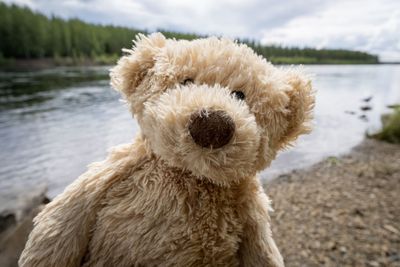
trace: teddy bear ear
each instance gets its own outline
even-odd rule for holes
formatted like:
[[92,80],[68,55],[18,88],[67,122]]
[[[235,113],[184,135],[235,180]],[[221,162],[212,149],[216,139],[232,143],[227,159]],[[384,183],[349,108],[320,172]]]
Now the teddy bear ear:
[[287,107],[287,115],[286,113],[287,126],[284,131],[279,143],[281,148],[289,145],[296,140],[299,135],[309,133],[311,130],[311,121],[313,118],[313,110],[315,103],[315,93],[312,88],[311,79],[305,75],[299,70],[291,69],[286,72],[286,78],[289,86],[286,92],[289,99],[289,103]]
[[111,85],[115,90],[120,91],[128,99],[135,91],[148,72],[155,64],[155,58],[160,49],[166,45],[166,38],[160,33],[155,33],[148,36],[141,34],[137,35],[132,49],[122,49],[127,54],[120,59],[115,67],[110,70]]

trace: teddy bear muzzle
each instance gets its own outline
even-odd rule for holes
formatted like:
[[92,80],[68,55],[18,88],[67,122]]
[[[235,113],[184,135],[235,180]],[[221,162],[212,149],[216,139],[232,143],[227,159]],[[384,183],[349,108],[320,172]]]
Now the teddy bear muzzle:
[[233,136],[235,131],[235,125],[233,120],[225,111],[221,110],[213,110],[201,109],[200,111],[193,113],[190,117],[190,121],[188,126],[189,132],[194,142],[198,145],[205,148],[212,148],[216,149],[224,146],[229,143]]

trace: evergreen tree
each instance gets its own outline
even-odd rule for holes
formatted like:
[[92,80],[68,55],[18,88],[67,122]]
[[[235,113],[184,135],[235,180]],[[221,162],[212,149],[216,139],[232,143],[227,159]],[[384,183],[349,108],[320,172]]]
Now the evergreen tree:
[[[11,5],[0,2],[0,57],[22,59],[37,58],[70,57],[79,59],[84,58],[93,58],[106,55],[120,55],[122,47],[131,47],[134,36],[140,32],[145,33],[147,32],[124,27],[105,26],[86,23],[78,19],[64,20],[53,16],[49,18],[41,14],[32,12],[29,8]],[[246,44],[253,48],[255,52],[275,63],[342,63],[346,62],[353,63],[378,63],[378,57],[364,52],[334,49],[320,49],[273,46],[264,46],[254,40],[244,39],[238,41]],[[188,33],[178,33],[164,30],[160,30],[167,38],[184,39],[190,40],[202,37],[207,37]]]

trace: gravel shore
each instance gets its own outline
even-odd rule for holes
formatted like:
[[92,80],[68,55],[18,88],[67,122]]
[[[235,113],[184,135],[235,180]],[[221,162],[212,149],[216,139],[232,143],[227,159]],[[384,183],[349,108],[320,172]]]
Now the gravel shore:
[[319,163],[308,169],[297,171],[281,176],[265,185],[266,192],[272,200],[275,211],[272,215],[272,223],[274,238],[284,257],[286,266],[368,266],[372,267],[383,266],[400,266],[400,146],[372,140],[366,140],[347,155],[340,157],[331,157]]

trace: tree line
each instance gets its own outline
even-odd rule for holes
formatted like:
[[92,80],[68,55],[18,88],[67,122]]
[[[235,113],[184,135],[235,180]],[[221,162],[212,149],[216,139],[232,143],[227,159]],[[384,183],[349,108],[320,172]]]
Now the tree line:
[[[139,33],[146,33],[146,31],[124,27],[108,26],[86,23],[78,19],[65,20],[54,16],[50,17],[34,12],[28,8],[15,5],[10,5],[0,2],[0,58],[11,59],[66,58],[95,58],[101,56],[113,56],[118,57],[121,53],[121,48],[131,46],[133,37]],[[248,44],[259,54],[276,63],[378,63],[378,57],[364,52],[344,50],[302,48],[262,45],[257,41],[243,39],[238,41]],[[166,31],[161,31],[166,37],[180,39],[194,39],[201,36],[194,34],[189,34]]]

